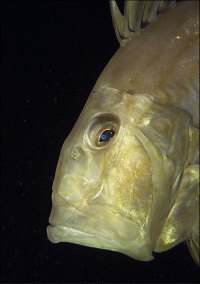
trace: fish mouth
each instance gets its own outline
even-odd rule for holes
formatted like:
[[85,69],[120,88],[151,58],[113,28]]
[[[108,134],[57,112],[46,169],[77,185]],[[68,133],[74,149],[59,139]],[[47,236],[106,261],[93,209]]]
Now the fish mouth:
[[120,243],[120,247],[118,241],[114,239],[109,239],[89,233],[84,232],[73,228],[61,226],[51,226],[51,225],[47,227],[47,231],[48,237],[51,241],[55,243],[62,242],[67,242],[85,246],[115,251],[128,251],[131,246],[130,242],[126,242]]
[[91,204],[85,205],[81,209],[69,204],[67,206],[57,207],[53,206],[49,220],[51,225],[47,226],[47,234],[50,241],[54,243],[63,242],[67,242],[92,247],[116,251],[123,253],[139,260],[150,260],[153,258],[151,253],[152,251],[146,241],[146,239],[141,236],[141,230],[139,224],[131,219],[125,217],[118,213],[112,206],[105,204]]

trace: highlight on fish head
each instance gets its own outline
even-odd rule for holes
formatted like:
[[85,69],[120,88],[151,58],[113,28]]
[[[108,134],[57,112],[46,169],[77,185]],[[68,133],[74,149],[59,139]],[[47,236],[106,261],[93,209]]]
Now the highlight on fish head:
[[[118,251],[139,260],[149,260],[153,258],[152,253],[154,249],[169,207],[169,191],[167,187],[167,183],[175,169],[168,161],[164,162],[162,154],[145,135],[145,125],[149,126],[153,112],[151,99],[141,96],[132,96],[128,94],[120,94],[118,90],[107,87],[103,87],[92,93],[72,131],[64,143],[61,152],[54,181],[52,198],[53,204],[50,219],[51,224],[48,228],[48,237],[53,242],[70,242],[83,245],[111,250]],[[143,126],[143,131],[139,125]]]

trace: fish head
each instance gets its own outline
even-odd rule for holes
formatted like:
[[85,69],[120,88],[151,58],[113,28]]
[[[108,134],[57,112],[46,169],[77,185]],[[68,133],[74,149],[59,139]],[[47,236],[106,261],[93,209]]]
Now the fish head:
[[[149,99],[130,95],[125,93],[121,94],[118,90],[104,86],[97,91],[92,92],[78,120],[63,145],[60,156],[53,185],[52,201],[53,205],[50,217],[50,225],[47,230],[49,239],[53,242],[70,242],[83,245],[111,250],[120,252],[139,260],[149,260],[153,258],[152,253],[167,212],[169,204],[169,194],[165,188],[166,181],[163,177],[166,166],[163,166],[163,155],[147,137],[138,125],[148,126],[152,111],[149,105]],[[168,174],[169,177],[174,170],[173,168]],[[144,112],[149,114],[144,116]]]

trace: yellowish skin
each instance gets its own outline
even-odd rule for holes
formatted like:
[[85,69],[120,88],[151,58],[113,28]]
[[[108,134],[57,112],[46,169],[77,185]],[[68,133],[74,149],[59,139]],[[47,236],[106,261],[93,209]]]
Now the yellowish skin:
[[[110,61],[96,83],[79,118],[70,134],[65,141],[61,151],[54,181],[52,199],[53,205],[50,217],[50,225],[47,229],[49,239],[53,242],[69,242],[106,249],[118,251],[140,260],[151,260],[153,251],[159,252],[164,251],[183,241],[188,240],[190,250],[196,262],[199,261],[198,249],[199,227],[198,166],[198,79],[198,1],[187,1],[160,16],[158,20],[147,27],[131,41],[119,49]],[[106,142],[100,142],[100,135],[106,129],[112,130],[115,135]]]

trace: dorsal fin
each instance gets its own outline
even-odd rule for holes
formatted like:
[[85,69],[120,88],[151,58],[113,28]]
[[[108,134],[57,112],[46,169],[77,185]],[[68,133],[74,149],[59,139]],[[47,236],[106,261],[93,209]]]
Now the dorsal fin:
[[137,34],[139,33],[140,29],[157,19],[157,15],[161,13],[170,8],[175,7],[177,1],[169,1],[165,0],[157,1],[129,0],[125,0],[124,7],[124,15],[121,13],[115,0],[110,0],[110,6],[113,23],[116,36],[121,46],[123,46],[129,41]]

